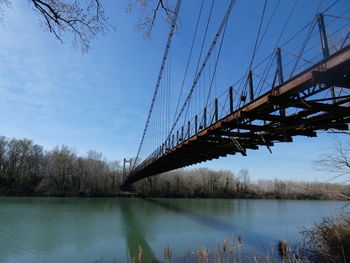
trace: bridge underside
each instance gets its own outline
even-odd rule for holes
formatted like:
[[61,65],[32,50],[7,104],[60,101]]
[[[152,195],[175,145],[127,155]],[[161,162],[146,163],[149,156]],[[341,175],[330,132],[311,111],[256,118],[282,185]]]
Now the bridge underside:
[[326,59],[311,67],[245,105],[236,110],[232,110],[230,114],[198,132],[193,136],[181,142],[173,148],[164,151],[161,155],[147,159],[132,172],[124,181],[124,188],[141,179],[157,174],[221,157],[238,153],[246,155],[247,148],[257,150],[261,146],[269,148],[279,142],[293,142],[292,136],[300,136],[317,137],[317,131],[333,129],[338,130],[348,130],[350,119],[350,47],[349,45]]

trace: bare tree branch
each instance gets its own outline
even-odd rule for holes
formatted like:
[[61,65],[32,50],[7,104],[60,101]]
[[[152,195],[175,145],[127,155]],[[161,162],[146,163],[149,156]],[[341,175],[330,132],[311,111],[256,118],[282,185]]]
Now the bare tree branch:
[[126,5],[126,10],[129,14],[133,9],[138,8],[141,14],[140,15],[139,20],[135,27],[135,30],[143,32],[143,38],[150,38],[156,20],[157,20],[159,12],[162,12],[164,21],[166,21],[169,25],[172,23],[173,17],[175,13],[174,8],[167,0],[156,0],[156,4],[154,4],[154,8],[149,7],[150,2],[153,4],[154,1],[146,0],[133,0]]
[[[91,40],[95,38],[100,33],[104,34],[114,27],[109,23],[100,0],[38,0],[27,0],[32,7],[40,16],[40,24],[47,30],[53,34],[59,41],[63,42],[63,38],[67,33],[71,33],[72,44],[76,48],[80,48],[83,53],[87,52],[90,46]],[[12,0],[0,0],[0,22],[3,17],[3,8],[10,6]]]
[[4,22],[3,21],[3,7],[8,8],[12,5],[11,4],[10,0],[0,0],[0,23]]
[[[336,140],[333,147],[332,152],[327,154],[322,155],[319,160],[316,161],[316,165],[320,168],[320,170],[329,172],[330,173],[335,175],[334,178],[338,178],[350,175],[350,146],[346,145],[344,145],[341,141],[337,140]],[[346,178],[344,183],[346,183],[350,182],[350,179]]]
[[[114,28],[108,21],[101,0],[27,0],[32,7],[40,16],[40,25],[54,35],[59,41],[63,43],[63,39],[70,33],[73,46],[80,49],[84,53],[88,51],[92,40],[100,33],[104,34]],[[170,4],[168,0],[131,0],[126,7],[126,11],[131,12],[134,8],[138,9],[141,13],[139,20],[135,27],[136,31],[143,31],[144,38],[150,38],[155,22],[161,13],[164,20],[170,25],[175,14],[174,7]],[[13,0],[0,0],[0,22],[2,21],[3,15],[3,7],[9,7]]]
[[57,39],[63,42],[62,38],[64,33],[69,32],[73,34],[72,42],[74,47],[79,47],[83,53],[88,51],[92,39],[94,39],[99,32],[103,34],[107,32],[111,26],[108,22],[103,8],[99,0],[92,0],[68,2],[63,0],[27,0],[33,5],[33,9],[42,16],[41,24],[52,33],[54,34]]

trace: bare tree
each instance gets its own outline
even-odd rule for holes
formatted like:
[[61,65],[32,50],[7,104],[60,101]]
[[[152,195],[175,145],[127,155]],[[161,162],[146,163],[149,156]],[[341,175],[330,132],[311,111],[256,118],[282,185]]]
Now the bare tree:
[[[319,168],[320,168],[324,171],[330,172],[330,173],[334,174],[336,178],[340,178],[340,177],[348,176],[350,173],[350,146],[347,144],[342,143],[341,141],[337,140],[334,144],[332,151],[330,153],[322,155],[319,160],[315,161]],[[350,181],[347,177],[346,178],[344,182],[345,183],[349,183]]]
[[250,183],[249,171],[246,169],[241,169],[238,174],[239,181],[241,182],[242,191],[247,191],[248,189],[248,187]]
[[[329,172],[329,173],[334,175],[333,179],[343,179],[342,183],[349,188],[350,178],[349,180],[350,170],[350,147],[348,143],[346,145],[339,140],[335,140],[333,148],[330,153],[322,155],[319,160],[316,161],[316,164],[320,170]],[[345,195],[336,191],[335,193],[343,198],[350,199],[350,195]],[[324,189],[322,191],[328,191],[330,190]]]
[[139,20],[135,28],[138,31],[142,31],[144,38],[150,38],[154,24],[158,17],[158,16],[162,16],[163,20],[170,24],[172,23],[174,14],[175,14],[175,9],[171,3],[167,0],[155,0],[157,1],[149,0],[134,0],[129,2],[126,6],[126,12],[131,13],[133,9],[138,9],[140,13]]
[[3,8],[4,6],[8,8],[10,7],[10,0],[0,0],[0,22],[3,22]]
[[[55,0],[27,0],[32,7],[34,11],[38,13],[40,17],[40,25],[53,34],[59,41],[63,42],[63,35],[68,32],[72,34],[72,43],[75,48],[80,48],[83,53],[88,51],[92,39],[93,39],[100,33],[105,34],[112,26],[108,23],[103,6],[99,0],[85,0],[77,1]],[[11,0],[0,0],[0,18],[2,18],[3,7],[9,7],[11,3]]]

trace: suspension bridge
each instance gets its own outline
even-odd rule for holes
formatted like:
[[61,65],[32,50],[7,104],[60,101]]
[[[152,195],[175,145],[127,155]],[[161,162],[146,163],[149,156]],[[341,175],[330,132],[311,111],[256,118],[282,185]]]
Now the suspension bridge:
[[[282,36],[297,11],[296,2],[292,5],[284,23],[280,34],[269,55],[257,62],[256,55],[268,28],[278,8],[279,2],[273,7],[268,20],[267,14],[268,4],[264,2],[252,53],[246,55],[251,57],[245,72],[242,77],[231,85],[220,89],[221,93],[214,92],[218,65],[230,17],[236,1],[228,1],[227,7],[206,51],[204,43],[208,38],[207,31],[214,2],[209,3],[207,19],[202,18],[205,9],[202,2],[200,7],[183,79],[178,101],[170,110],[169,55],[182,0],[177,0],[155,89],[136,159],[131,166],[130,173],[125,176],[123,183],[125,189],[137,181],[150,176],[229,155],[241,154],[247,156],[247,150],[258,150],[261,146],[272,152],[271,147],[277,142],[292,142],[294,136],[316,137],[319,131],[330,130],[347,131],[350,117],[350,8],[332,13],[339,1],[335,1],[321,11],[321,4],[317,9],[312,20],[285,41],[281,42]],[[192,81],[185,95],[185,85],[195,40],[198,39],[197,32],[200,21],[204,21],[203,38],[199,49],[198,62],[195,68]],[[138,162],[143,148],[154,148],[142,162]]]

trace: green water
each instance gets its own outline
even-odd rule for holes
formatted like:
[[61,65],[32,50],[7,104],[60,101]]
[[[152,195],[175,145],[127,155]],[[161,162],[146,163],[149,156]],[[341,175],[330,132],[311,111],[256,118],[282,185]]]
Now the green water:
[[123,199],[119,198],[103,199],[57,198],[22,198],[0,197],[0,262],[8,263],[75,262],[129,262],[131,254],[137,254],[138,248],[142,247],[143,255],[147,260],[164,261],[164,248],[169,245],[173,250],[173,262],[182,260],[183,253],[189,249],[194,251],[202,245],[210,249],[215,248],[217,242],[234,234],[241,233],[245,252],[263,253],[276,245],[277,240],[287,240],[291,243],[295,243],[300,237],[300,231],[328,215],[335,213],[345,203],[330,201],[288,201],[266,200],[231,200],[209,199]]

